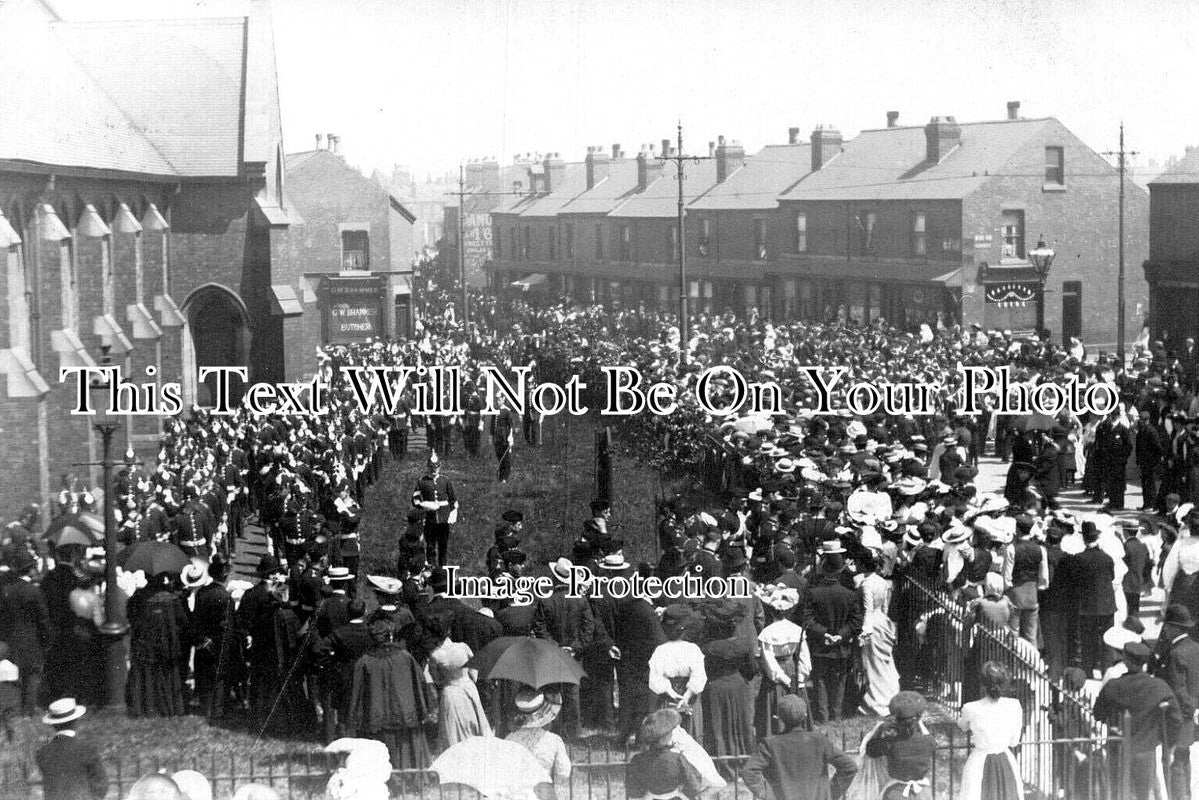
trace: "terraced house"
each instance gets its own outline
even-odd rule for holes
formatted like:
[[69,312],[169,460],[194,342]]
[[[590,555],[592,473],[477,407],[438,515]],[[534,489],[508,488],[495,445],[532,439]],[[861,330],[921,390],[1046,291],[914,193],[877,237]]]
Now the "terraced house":
[[[777,319],[885,319],[909,328],[960,323],[1017,331],[1033,330],[1040,280],[1028,255],[1042,238],[1055,255],[1045,285],[1045,326],[1056,339],[1078,336],[1097,347],[1115,342],[1119,178],[1116,169],[1054,118],[1021,118],[1018,103],[1009,103],[1005,118],[966,124],[941,115],[922,125],[901,126],[896,112],[887,113],[885,126],[845,139],[835,127],[819,126],[805,138],[797,127],[788,131],[788,144],[767,146],[748,156],[737,141],[713,141],[704,160],[685,163],[687,287],[693,308],[706,312],[755,313]],[[592,147],[585,161],[561,166],[585,179],[531,184],[530,192],[492,213],[493,237],[499,243],[488,266],[497,285],[597,301],[676,308],[678,292],[677,175],[675,165],[648,145],[633,159]],[[1125,179],[1126,334],[1135,339],[1148,312],[1146,284],[1138,267],[1148,250],[1148,195]],[[545,215],[548,207],[556,208],[556,222]],[[549,160],[535,172],[549,174]]]

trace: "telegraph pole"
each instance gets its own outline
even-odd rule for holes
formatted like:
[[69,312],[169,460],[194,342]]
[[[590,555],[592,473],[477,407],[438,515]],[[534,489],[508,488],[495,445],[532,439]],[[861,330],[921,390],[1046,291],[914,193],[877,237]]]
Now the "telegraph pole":
[[688,364],[689,323],[688,292],[686,269],[685,209],[684,188],[684,161],[699,162],[707,157],[684,156],[682,125],[680,119],[677,130],[677,146],[675,154],[665,153],[659,158],[664,161],[672,161],[676,164],[678,193],[677,208],[678,270],[680,347],[680,364]]
[[457,242],[459,275],[461,284],[462,298],[462,320],[464,328],[469,322],[468,291],[466,273],[464,230],[465,202],[465,191],[464,166],[460,164],[460,172],[458,196],[459,200]]
[[1125,208],[1125,189],[1126,157],[1138,155],[1138,151],[1125,151],[1124,124],[1121,120],[1119,135],[1119,151],[1106,151],[1104,155],[1117,157],[1119,183],[1118,196],[1118,265],[1117,288],[1117,355],[1119,362],[1123,367],[1125,356],[1125,238],[1124,234]]

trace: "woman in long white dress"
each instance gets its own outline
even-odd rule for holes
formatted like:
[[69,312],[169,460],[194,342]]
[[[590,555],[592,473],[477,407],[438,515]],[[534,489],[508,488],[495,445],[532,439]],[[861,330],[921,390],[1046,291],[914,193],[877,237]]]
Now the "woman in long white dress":
[[862,576],[860,589],[864,613],[862,631],[860,637],[862,665],[867,678],[867,687],[863,703],[864,710],[879,716],[887,716],[891,699],[900,691],[899,677],[893,654],[896,637],[896,625],[888,614],[893,590],[892,582],[876,572],[877,556],[872,553],[857,560]]
[[1006,668],[995,662],[988,662],[982,666],[981,676],[984,698],[963,705],[958,722],[960,728],[971,735],[971,750],[963,768],[960,797],[964,800],[1023,800],[1024,795],[1019,766],[1011,749],[1020,745],[1023,725],[1023,711],[1018,700],[1002,696],[1012,680]]

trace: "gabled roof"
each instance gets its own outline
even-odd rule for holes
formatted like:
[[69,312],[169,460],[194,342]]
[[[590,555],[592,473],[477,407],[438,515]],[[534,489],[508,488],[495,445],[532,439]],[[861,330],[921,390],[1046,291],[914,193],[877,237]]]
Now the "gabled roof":
[[596,183],[593,188],[580,194],[562,209],[562,214],[608,214],[624,199],[637,189],[637,162],[632,159],[617,159],[608,161],[608,175]]
[[35,0],[6,0],[0,4],[0,28],[7,33],[5,47],[0,49],[0,73],[6,77],[0,98],[0,159],[175,177],[237,177],[244,163],[271,163],[275,160],[281,129],[269,2],[252,0],[248,17],[70,22],[54,20]]
[[966,197],[1004,168],[1022,147],[1045,128],[1059,123],[1054,118],[961,123],[961,142],[935,164],[927,163],[924,127],[897,127],[862,131],[857,137],[844,143],[843,149],[819,170],[810,174],[782,196],[781,200],[861,200],[954,199]]
[[1148,185],[1190,184],[1199,183],[1199,147],[1189,149],[1185,156],[1173,166],[1152,180]]
[[[405,207],[402,202],[384,188],[352,167],[340,156],[326,149],[289,153],[284,156],[285,171],[289,174],[295,174],[308,168],[325,164],[346,171],[382,196],[386,197],[391,207],[411,223],[415,222],[416,216]],[[289,195],[297,194],[294,188],[289,191]]]
[[[659,177],[650,183],[644,191],[632,195],[611,212],[610,216],[626,218],[674,218],[678,212],[678,196],[677,167],[673,164],[665,164]],[[716,183],[716,165],[714,160],[705,160],[697,162],[684,162],[683,196],[685,204],[699,197]]]
[[689,205],[693,209],[762,210],[778,208],[778,198],[811,171],[811,148],[809,143],[790,145],[769,145],[747,159],[742,167],[734,172]]

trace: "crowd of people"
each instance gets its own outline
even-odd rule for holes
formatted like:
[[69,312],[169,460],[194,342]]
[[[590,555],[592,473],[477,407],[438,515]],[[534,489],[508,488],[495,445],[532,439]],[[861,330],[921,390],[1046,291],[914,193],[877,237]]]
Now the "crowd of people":
[[[1022,798],[1027,776],[1011,753],[1033,716],[1045,713],[1064,731],[1070,718],[1120,724],[1129,712],[1138,797],[1167,766],[1177,797],[1190,792],[1199,689],[1199,643],[1189,637],[1199,610],[1199,509],[1199,414],[1195,362],[1157,342],[1141,345],[1130,362],[1007,332],[956,329],[903,331],[879,322],[774,323],[725,315],[697,315],[687,342],[665,313],[487,298],[465,323],[433,292],[413,340],[326,347],[321,356],[330,412],[322,417],[191,414],[168,422],[156,462],[125,467],[113,485],[123,546],[170,542],[192,560],[174,569],[121,573],[131,631],[126,706],[130,716],[205,715],[209,720],[250,719],[262,733],[377,739],[396,769],[428,768],[434,754],[475,736],[504,736],[527,747],[560,785],[570,779],[567,743],[597,734],[636,748],[625,779],[629,796],[690,796],[739,776],[755,795],[795,798],[842,794],[855,772],[868,773],[878,796],[928,796],[936,742],[923,718],[927,696],[956,697],[974,748],[961,779],[967,798]],[[704,490],[686,490],[660,504],[657,563],[630,563],[610,524],[611,503],[597,498],[581,531],[564,531],[557,552],[525,553],[522,512],[514,508],[498,519],[485,565],[491,577],[548,571],[555,591],[529,605],[494,600],[477,609],[448,594],[460,497],[441,468],[459,445],[472,457],[490,436],[500,483],[516,469],[516,438],[537,444],[542,420],[529,410],[482,416],[480,367],[532,366],[532,384],[580,375],[595,392],[603,365],[629,365],[680,390],[677,413],[623,418],[616,438],[635,457],[667,473],[684,470],[703,478]],[[65,535],[96,509],[99,492],[68,484],[45,537],[35,506],[3,530],[0,627],[12,713],[31,715],[69,699],[80,707],[102,703],[102,553]],[[1107,382],[1117,388],[1121,406],[1103,418],[1021,418],[956,411],[961,365],[1009,366],[1016,381]],[[460,365],[467,380],[463,415],[419,417],[406,397],[391,412],[359,410],[342,366]],[[410,457],[408,434],[423,423],[429,445],[427,472],[415,483],[395,567],[363,575],[358,524],[386,462]],[[848,367],[847,380],[942,383],[935,415],[817,415],[803,366]],[[752,597],[663,600],[566,592],[576,565],[600,575],[744,576]],[[503,636],[550,640],[583,669],[578,683],[518,686],[479,675],[474,657]],[[691,397],[701,371],[719,363],[782,387],[784,407],[778,414],[710,416]],[[1010,630],[1020,662],[1094,701],[1084,710],[1033,708],[1007,665],[990,660],[981,631]],[[819,726],[862,713],[879,719],[854,760],[819,732]],[[263,527],[270,542],[252,581],[229,571],[248,519]],[[1156,585],[1169,593],[1161,637],[1147,644],[1137,615],[1141,596]],[[979,492],[977,463],[989,446],[1010,468],[1003,492]],[[1057,495],[1077,480],[1103,508],[1081,518],[1061,509]],[[1139,471],[1144,508],[1133,522],[1110,514],[1124,508],[1129,464]],[[963,651],[966,670],[949,679],[942,665]]]

